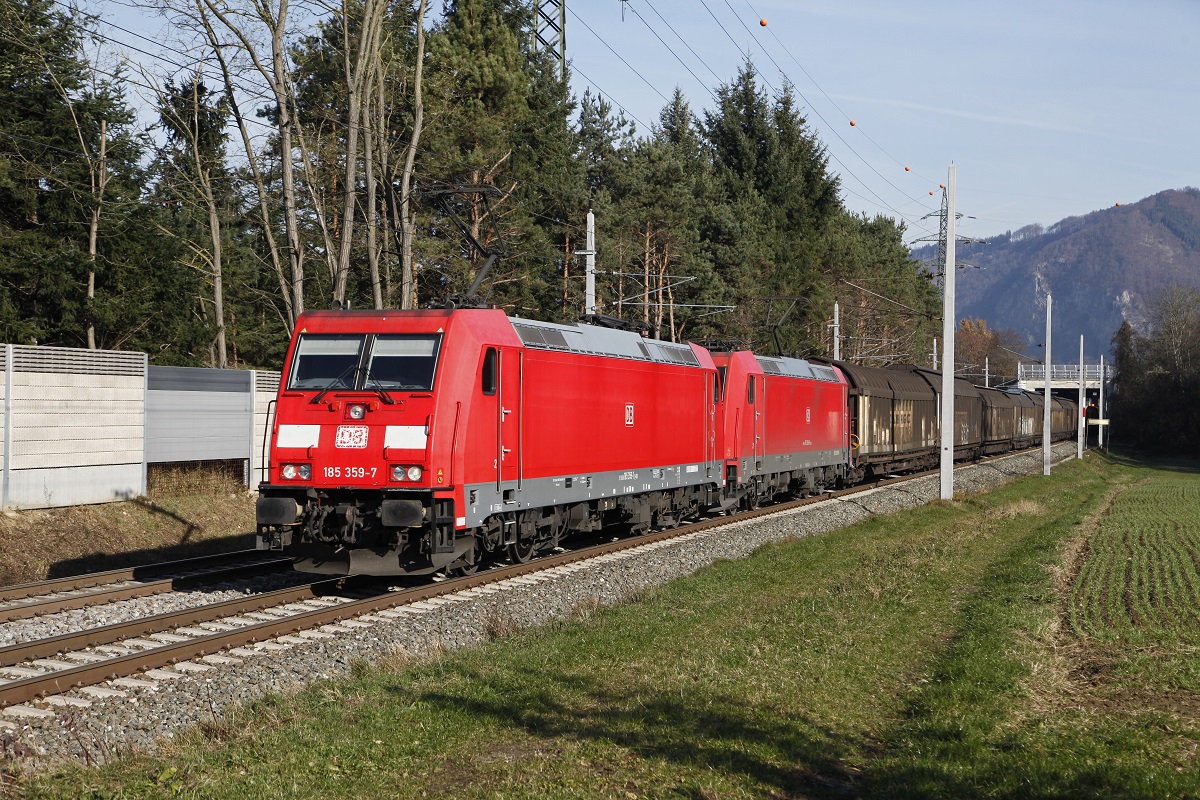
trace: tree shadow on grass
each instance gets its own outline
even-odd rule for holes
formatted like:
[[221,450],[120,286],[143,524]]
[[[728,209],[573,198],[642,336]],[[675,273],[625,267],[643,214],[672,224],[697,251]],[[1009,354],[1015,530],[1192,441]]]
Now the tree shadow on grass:
[[[719,773],[753,793],[774,797],[844,797],[857,795],[854,774],[846,765],[858,761],[868,742],[820,724],[801,713],[748,707],[745,698],[707,693],[684,694],[678,688],[668,691],[643,685],[620,691],[587,676],[539,670],[518,684],[508,672],[498,681],[467,667],[455,666],[460,675],[447,675],[452,684],[462,679],[477,689],[468,697],[449,691],[427,691],[412,697],[411,688],[395,687],[394,693],[450,713],[459,712],[548,741],[563,740],[603,742],[635,752],[644,759]],[[684,796],[705,796],[684,791]]]
[[1096,454],[1114,464],[1136,468],[1191,474],[1200,473],[1200,458],[1175,455],[1163,455],[1127,448],[1121,448],[1106,452],[1092,451]]
[[1138,730],[1083,731],[1065,726],[1057,732],[1035,731],[977,736],[934,724],[896,745],[897,739],[888,738],[892,746],[878,760],[865,766],[859,784],[862,796],[907,799],[990,797],[1008,800],[1036,800],[1040,798],[1151,798],[1200,796],[1200,775],[1194,770],[1179,772],[1149,751]]

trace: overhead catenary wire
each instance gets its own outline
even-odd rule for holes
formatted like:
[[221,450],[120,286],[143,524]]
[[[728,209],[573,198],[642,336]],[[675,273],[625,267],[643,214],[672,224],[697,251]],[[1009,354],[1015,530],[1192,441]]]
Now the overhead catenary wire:
[[[845,163],[836,153],[824,147],[824,152],[841,170],[845,174],[854,180],[873,197],[874,202],[843,185],[843,190],[868,203],[878,203],[881,207],[890,211],[899,219],[903,219],[910,227],[929,232],[921,223],[919,216],[905,213],[887,200]],[[838,140],[881,179],[912,203],[922,205],[920,200],[908,194],[889,180],[854,148],[820,113],[803,93],[796,88],[794,82],[787,78],[787,71],[782,68],[770,53],[759,45],[763,53],[784,78],[788,80],[788,84]],[[707,0],[701,0],[701,4],[719,28],[739,52],[743,52],[736,40],[710,6]],[[735,17],[753,41],[753,34],[732,8],[728,0],[723,0]],[[586,28],[610,51],[616,53],[615,49],[590,26]],[[758,77],[774,94],[778,93],[771,81],[763,74],[759,73]],[[712,89],[701,81],[701,85],[711,94],[715,95]],[[650,29],[665,47],[665,42],[650,28]],[[666,22],[657,9],[650,5],[653,10]],[[677,54],[667,48],[677,60],[681,60]],[[693,77],[698,77],[689,69]],[[622,62],[629,64],[623,57]]]
[[[917,203],[917,198],[911,196],[904,190],[897,186],[856,150],[822,114],[808,98],[789,78],[789,85],[801,98],[812,111],[838,139],[865,165],[882,180],[902,195]],[[901,217],[908,217],[888,203],[863,182],[855,176],[860,182],[888,208]],[[729,0],[723,1],[749,35],[753,36],[751,30],[733,8]],[[762,48],[763,52],[778,71],[787,78],[787,73],[766,49]],[[839,160],[839,164],[846,168]]]

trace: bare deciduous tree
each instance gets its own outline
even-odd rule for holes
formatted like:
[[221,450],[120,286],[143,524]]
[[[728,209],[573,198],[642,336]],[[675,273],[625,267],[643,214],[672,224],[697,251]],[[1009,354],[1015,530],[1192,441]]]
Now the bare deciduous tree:
[[[304,310],[304,249],[299,229],[293,148],[293,90],[285,43],[288,20],[289,0],[246,0],[245,5],[237,6],[225,0],[196,0],[219,25],[220,29],[230,34],[235,41],[228,46],[236,47],[266,82],[276,105],[276,134],[278,138],[290,275],[291,312],[293,321]],[[255,41],[254,25],[259,25],[269,38],[270,57],[268,62]]]

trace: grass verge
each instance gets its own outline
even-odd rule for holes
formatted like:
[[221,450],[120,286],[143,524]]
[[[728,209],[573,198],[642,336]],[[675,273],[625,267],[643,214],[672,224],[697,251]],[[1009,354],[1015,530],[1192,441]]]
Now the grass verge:
[[[156,759],[134,756],[96,770],[73,768],[23,780],[13,792],[35,797],[545,797],[562,798],[923,797],[1177,797],[1200,795],[1196,748],[1200,733],[1195,716],[1144,707],[1139,698],[1077,680],[1081,657],[1097,640],[1092,631],[1071,624],[1074,605],[1103,595],[1080,590],[1094,543],[1121,513],[1130,486],[1154,487],[1174,473],[1094,457],[1058,468],[1052,477],[1024,479],[995,492],[870,521],[849,529],[765,548],[746,560],[721,564],[652,592],[642,601],[430,661],[360,665],[351,680],[320,683],[295,696],[267,698],[224,723],[203,726]],[[1138,659],[1125,657],[1122,667],[1138,675]]]

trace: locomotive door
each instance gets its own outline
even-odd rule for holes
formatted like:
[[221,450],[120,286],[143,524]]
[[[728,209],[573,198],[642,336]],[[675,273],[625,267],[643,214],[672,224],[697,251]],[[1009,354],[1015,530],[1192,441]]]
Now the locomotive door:
[[705,440],[705,473],[707,478],[712,478],[713,463],[719,459],[717,448],[717,416],[716,412],[720,396],[719,373],[713,372],[710,379],[706,379],[706,404],[705,417],[706,421]]
[[765,446],[765,433],[764,429],[765,419],[766,387],[765,376],[753,376],[749,377],[751,388],[752,433],[753,437],[752,452],[754,461],[755,471],[761,470],[763,465]]
[[[523,416],[521,410],[523,396],[521,378],[523,363],[523,351],[518,348],[497,348],[496,459],[496,472],[497,490],[501,492],[505,502],[516,502],[515,492],[522,490],[521,449]],[[516,485],[515,491],[511,486],[514,481]],[[510,484],[506,490],[503,484]]]

